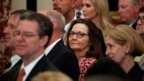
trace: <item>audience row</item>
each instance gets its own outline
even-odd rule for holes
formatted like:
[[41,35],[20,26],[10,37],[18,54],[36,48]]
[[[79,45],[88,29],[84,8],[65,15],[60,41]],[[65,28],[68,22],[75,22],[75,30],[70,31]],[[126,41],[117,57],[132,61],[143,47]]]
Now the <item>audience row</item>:
[[[109,14],[109,9],[108,0],[79,0],[79,3],[76,4],[76,0],[53,0],[53,10],[42,10],[35,12],[28,10],[17,10],[12,13],[3,32],[4,34],[4,45],[5,47],[4,56],[9,54],[9,59],[8,57],[2,66],[0,80],[5,81],[63,81],[61,80],[70,81],[106,81],[101,77],[105,77],[107,80],[124,81],[143,81],[144,71],[143,72],[144,56],[143,57],[144,49],[143,40],[144,24],[144,8],[139,5],[140,4],[139,0],[118,0],[118,13],[120,17],[121,23],[116,23]],[[137,62],[135,61],[136,57],[138,58]],[[10,60],[12,64],[8,64]]]

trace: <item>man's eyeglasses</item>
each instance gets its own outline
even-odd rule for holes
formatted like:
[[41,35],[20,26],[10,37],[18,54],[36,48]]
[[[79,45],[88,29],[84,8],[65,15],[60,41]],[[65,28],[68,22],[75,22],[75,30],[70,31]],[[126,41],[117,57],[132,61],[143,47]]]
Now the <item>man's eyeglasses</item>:
[[19,31],[15,31],[14,34],[15,38],[16,36],[20,36],[20,35],[25,38],[31,38],[35,36],[37,36],[29,32],[26,32],[22,33]]
[[143,24],[144,22],[144,17],[140,17],[139,15],[138,20],[139,21],[140,19]]
[[81,38],[87,35],[88,35],[88,34],[80,32],[75,33],[77,32],[70,32],[69,35],[69,37],[74,37],[72,36],[76,35],[76,37]]

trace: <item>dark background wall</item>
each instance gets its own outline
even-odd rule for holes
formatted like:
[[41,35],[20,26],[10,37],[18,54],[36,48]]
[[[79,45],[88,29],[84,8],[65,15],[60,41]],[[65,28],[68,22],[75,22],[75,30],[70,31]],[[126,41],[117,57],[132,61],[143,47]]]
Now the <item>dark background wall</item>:
[[[31,10],[36,11],[37,9],[37,0],[27,0],[27,5],[26,6],[28,10]],[[108,0],[109,5],[110,9],[110,11],[117,11],[118,9],[118,5],[117,7],[118,3],[118,0]]]
[[37,0],[27,0],[27,5],[26,6],[28,10],[36,11],[37,9]]
[[118,5],[117,7],[118,3],[118,0],[108,0],[110,9],[110,11],[117,11],[118,9]]

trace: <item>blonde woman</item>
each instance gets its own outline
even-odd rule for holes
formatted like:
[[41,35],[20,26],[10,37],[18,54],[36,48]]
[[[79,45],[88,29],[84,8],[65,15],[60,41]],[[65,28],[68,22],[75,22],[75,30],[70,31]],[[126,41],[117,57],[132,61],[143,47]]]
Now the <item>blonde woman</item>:
[[110,15],[109,14],[109,9],[108,0],[83,0],[82,5],[83,3],[83,8],[82,8],[84,15],[84,16],[86,19],[90,19],[93,23],[95,23],[96,26],[102,30],[103,34],[105,34],[109,29],[113,27],[113,22]]
[[106,47],[107,45],[106,55],[111,59],[118,63],[124,70],[127,75],[133,80],[131,81],[142,81],[143,75],[144,73],[139,66],[138,63],[134,62],[134,58],[135,56],[139,56],[143,54],[141,53],[144,53],[144,45],[142,40],[139,35],[135,32],[135,30],[130,27],[126,25],[119,25],[115,27],[107,34],[106,39]]

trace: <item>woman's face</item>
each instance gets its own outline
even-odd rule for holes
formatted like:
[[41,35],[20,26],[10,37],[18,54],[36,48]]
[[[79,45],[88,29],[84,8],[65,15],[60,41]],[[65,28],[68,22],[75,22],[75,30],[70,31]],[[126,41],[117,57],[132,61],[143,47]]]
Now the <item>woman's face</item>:
[[70,32],[68,39],[70,48],[75,51],[77,50],[84,51],[84,50],[87,51],[89,50],[90,42],[88,32],[88,27],[86,25],[79,23],[78,23],[74,25]]
[[124,61],[125,57],[129,54],[127,54],[129,50],[128,51],[129,47],[127,44],[121,45],[117,43],[114,39],[108,36],[107,38],[106,36],[106,47],[107,45],[106,55],[111,59],[118,63],[120,63],[123,59]]
[[95,9],[93,4],[92,4],[91,0],[83,0],[82,5],[83,5],[82,10],[85,18],[87,19],[91,19],[95,17],[97,17],[97,13]]

